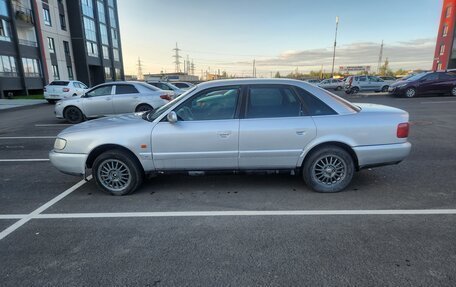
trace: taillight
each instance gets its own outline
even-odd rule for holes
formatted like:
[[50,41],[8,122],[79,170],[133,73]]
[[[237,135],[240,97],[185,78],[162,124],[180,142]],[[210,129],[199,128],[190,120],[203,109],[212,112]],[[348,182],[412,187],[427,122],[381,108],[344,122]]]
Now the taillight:
[[63,88],[63,92],[68,92],[71,90],[68,88]]
[[409,134],[409,124],[408,122],[406,123],[400,123],[397,127],[397,137],[400,138],[407,138]]
[[353,77],[352,76],[349,80],[349,86],[351,86],[353,81]]
[[160,95],[160,98],[166,100],[171,101],[172,99],[172,97],[170,95],[166,94],[164,95]]

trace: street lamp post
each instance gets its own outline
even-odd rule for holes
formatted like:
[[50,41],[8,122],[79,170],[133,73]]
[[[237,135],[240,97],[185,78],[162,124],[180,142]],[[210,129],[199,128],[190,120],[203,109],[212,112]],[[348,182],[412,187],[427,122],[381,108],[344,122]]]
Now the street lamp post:
[[332,63],[331,78],[335,77],[334,76],[334,72],[335,58],[336,48],[337,34],[338,28],[339,18],[340,17],[336,16],[336,21],[335,36],[333,52],[333,58]]

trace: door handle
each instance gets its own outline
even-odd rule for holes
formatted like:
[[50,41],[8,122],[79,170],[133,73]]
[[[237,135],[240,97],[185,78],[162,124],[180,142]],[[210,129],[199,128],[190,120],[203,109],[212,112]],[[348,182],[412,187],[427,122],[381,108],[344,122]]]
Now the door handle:
[[296,134],[300,136],[305,135],[305,131],[303,130],[298,130],[297,129]]
[[112,99],[111,98],[107,98],[104,100],[108,101]]
[[231,135],[231,131],[219,131],[218,134],[220,137],[225,138],[229,137]]

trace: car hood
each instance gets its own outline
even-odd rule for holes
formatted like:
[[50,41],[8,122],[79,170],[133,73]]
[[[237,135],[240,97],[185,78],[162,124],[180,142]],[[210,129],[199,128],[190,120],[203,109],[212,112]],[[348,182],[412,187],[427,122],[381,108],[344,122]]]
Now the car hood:
[[84,122],[67,128],[59,134],[62,135],[73,133],[82,132],[87,132],[101,130],[113,129],[120,130],[123,128],[130,128],[131,125],[135,125],[135,129],[137,126],[137,124],[151,124],[151,123],[141,118],[143,113],[130,113],[128,114],[123,114],[115,116],[110,116]]
[[390,85],[391,87],[395,87],[400,86],[405,84],[409,84],[410,82],[411,81],[402,80],[401,81],[397,81]]

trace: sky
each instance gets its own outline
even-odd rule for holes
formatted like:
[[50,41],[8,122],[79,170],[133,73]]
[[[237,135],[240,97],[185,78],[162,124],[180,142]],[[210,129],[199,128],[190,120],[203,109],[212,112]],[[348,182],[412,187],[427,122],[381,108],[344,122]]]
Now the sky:
[[297,70],[303,72],[320,70],[322,66],[325,71],[330,72],[331,68],[335,31],[335,17],[339,17],[335,66],[358,65],[370,65],[376,71],[382,39],[384,43],[383,59],[388,58],[391,69],[431,69],[442,4],[442,0],[277,0],[224,0],[117,0],[122,42],[124,65],[126,73],[136,75],[138,58],[141,59],[143,73],[175,72],[175,68],[172,49],[178,44],[183,61],[187,57],[195,63],[195,74],[199,76],[204,72],[226,71],[229,75],[244,76],[252,75],[252,63],[255,58],[258,76],[270,76],[279,71],[282,75]]

